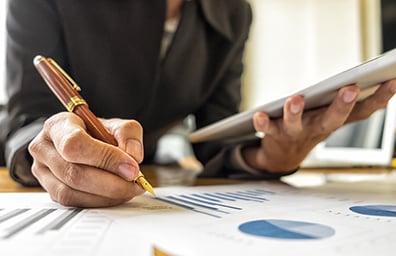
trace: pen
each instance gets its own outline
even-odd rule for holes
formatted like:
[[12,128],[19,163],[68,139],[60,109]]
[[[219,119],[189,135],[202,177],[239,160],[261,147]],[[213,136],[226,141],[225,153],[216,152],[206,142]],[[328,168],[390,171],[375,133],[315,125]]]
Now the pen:
[[[34,58],[34,65],[48,86],[66,108],[70,112],[74,113],[80,117],[84,122],[87,128],[87,131],[95,138],[107,143],[117,146],[117,143],[115,139],[88,107],[87,103],[78,92],[81,90],[75,81],[52,59],[43,57],[39,55]],[[153,195],[155,195],[153,188],[143,175],[140,170],[139,173],[134,182]]]

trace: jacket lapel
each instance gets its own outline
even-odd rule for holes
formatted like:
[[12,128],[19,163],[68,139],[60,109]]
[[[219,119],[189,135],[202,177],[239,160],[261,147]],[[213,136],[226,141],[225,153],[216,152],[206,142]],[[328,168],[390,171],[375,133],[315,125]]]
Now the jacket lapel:
[[[73,70],[68,70],[82,88],[82,93],[88,101],[99,102],[108,102],[112,99],[116,99],[122,102],[130,102],[130,109],[126,109],[118,104],[111,104],[112,111],[120,117],[133,117],[138,118],[144,110],[149,96],[154,89],[155,82],[155,75],[158,71],[159,51],[162,37],[165,14],[165,0],[82,0],[58,0],[54,1],[57,6],[63,26],[66,45],[68,53],[68,61]],[[97,106],[90,106],[99,116],[107,110],[105,105]],[[95,90],[85,91],[83,85],[96,86]],[[110,89],[113,85],[120,89]]]
[[231,19],[227,16],[231,12],[225,10],[229,9],[231,5],[227,1],[219,0],[199,0],[204,15],[208,23],[218,32],[224,36],[229,40],[233,40],[234,35],[231,24],[230,25]]

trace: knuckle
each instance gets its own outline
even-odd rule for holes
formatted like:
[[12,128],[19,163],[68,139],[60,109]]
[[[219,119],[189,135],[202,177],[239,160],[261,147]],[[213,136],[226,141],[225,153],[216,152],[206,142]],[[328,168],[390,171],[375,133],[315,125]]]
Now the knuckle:
[[50,153],[48,153],[48,148],[47,141],[35,138],[35,139],[28,144],[26,155],[27,153],[29,158],[30,157],[35,165],[31,167],[32,169],[33,170],[38,168],[38,166],[35,162],[39,163],[46,162]]
[[34,177],[38,178],[39,173],[39,169],[37,165],[36,161],[33,161],[31,168],[31,171]]
[[28,145],[28,152],[33,156],[39,154],[42,150],[42,145],[44,141],[43,136],[41,131]]
[[142,125],[137,121],[135,120],[129,120],[125,123],[125,127],[128,129],[133,129],[135,130],[142,131],[143,129]]
[[64,158],[69,161],[73,161],[79,157],[84,148],[83,142],[86,135],[84,131],[80,129],[75,129],[75,130],[64,136],[61,141],[59,147],[60,149],[63,153]]
[[137,131],[141,131],[143,130],[143,126],[137,121],[135,120],[131,120],[127,122],[126,125],[130,127],[132,129],[139,130]]
[[36,139],[35,139],[31,141],[28,146],[28,151],[31,155],[35,155],[39,150],[39,144]]
[[314,124],[316,124],[313,130],[313,136],[322,136],[333,132],[339,128],[340,127],[341,127],[344,121],[339,121],[342,119],[338,119],[325,118],[324,120],[322,116],[317,116],[312,120]]
[[302,125],[301,125],[295,124],[297,125],[291,125],[285,128],[285,133],[291,141],[298,141],[300,139],[300,135],[303,133],[303,129]]
[[336,130],[339,126],[339,125],[334,124],[330,125],[327,123],[328,124],[320,123],[320,125],[318,127],[317,133],[318,135],[322,135],[326,134],[331,133]]
[[141,124],[138,121],[134,120],[125,120],[121,126],[117,129],[115,131],[116,135],[117,133],[121,133],[121,134],[125,131],[132,131],[139,134],[142,134],[143,128]]
[[82,178],[83,180],[81,168],[74,164],[68,164],[63,173],[64,177],[64,182],[72,187],[78,187],[78,186],[81,182]]
[[58,124],[59,124],[60,121],[65,119],[65,114],[70,114],[68,113],[61,112],[52,116],[45,120],[43,126],[43,130],[45,130],[47,131],[51,129]]
[[55,192],[52,198],[55,202],[56,201],[62,205],[67,206],[73,206],[74,200],[74,194],[72,190],[67,186],[66,185],[61,183],[56,187]]
[[113,160],[113,155],[112,151],[107,148],[109,147],[102,147],[98,155],[100,155],[100,161],[98,165],[98,167],[100,167],[108,170],[112,170],[116,168],[116,166],[113,166],[114,161]]
[[52,129],[51,128],[54,124],[55,122],[56,124],[57,119],[56,115],[54,116],[49,117],[51,118],[46,119],[43,125],[43,129],[46,130]]

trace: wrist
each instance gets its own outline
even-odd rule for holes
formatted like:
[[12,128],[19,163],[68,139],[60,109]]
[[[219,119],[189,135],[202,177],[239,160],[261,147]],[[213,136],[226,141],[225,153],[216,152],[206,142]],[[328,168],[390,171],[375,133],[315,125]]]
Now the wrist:
[[14,134],[10,136],[5,145],[5,158],[7,167],[10,173],[11,178],[17,182],[25,186],[37,186],[40,184],[38,182],[31,172],[31,167],[32,161],[31,157],[28,152],[28,145],[33,138],[39,133],[42,128],[43,123],[45,119],[38,119],[32,123],[17,130]]
[[267,153],[260,147],[250,146],[245,147],[241,148],[241,154],[246,164],[250,167],[256,170],[269,173],[283,173],[297,170],[299,167],[301,161],[299,161],[293,158],[289,158],[283,154],[271,155]]

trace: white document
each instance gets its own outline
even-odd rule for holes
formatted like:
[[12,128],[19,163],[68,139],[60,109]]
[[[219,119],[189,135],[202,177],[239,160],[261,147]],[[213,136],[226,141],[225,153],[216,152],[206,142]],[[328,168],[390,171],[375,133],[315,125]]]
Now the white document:
[[396,187],[394,183],[371,186],[369,190],[359,183],[330,188],[298,188],[280,183],[255,182],[235,185],[188,187],[169,187],[156,189],[157,199],[149,195],[140,196],[125,204],[118,207],[99,209],[82,209],[65,208],[53,203],[46,193],[0,193],[0,251],[2,255],[154,255],[154,249],[172,255],[196,256],[201,255],[387,255],[396,255]]

